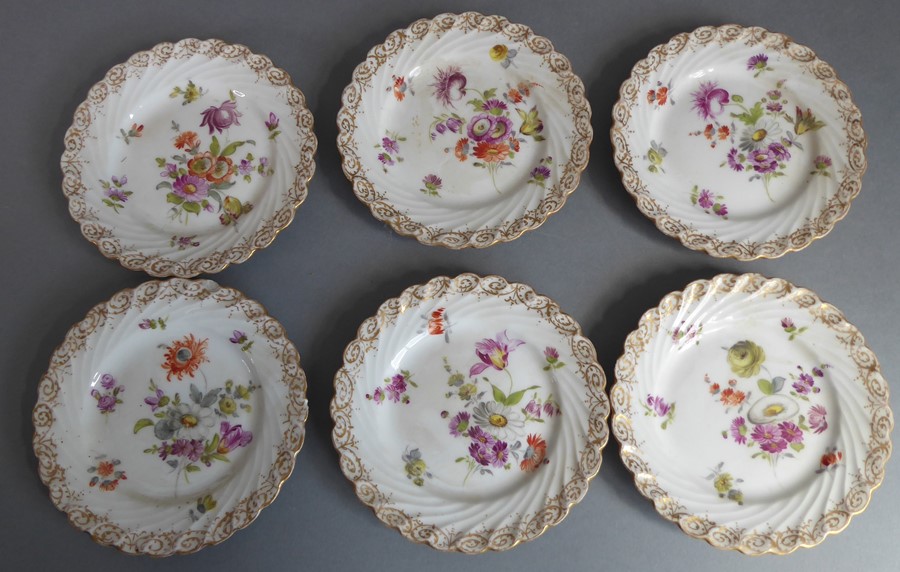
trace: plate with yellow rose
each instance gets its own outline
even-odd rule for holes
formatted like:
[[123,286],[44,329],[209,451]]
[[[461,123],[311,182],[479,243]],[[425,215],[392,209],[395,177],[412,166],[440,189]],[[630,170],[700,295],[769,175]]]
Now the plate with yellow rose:
[[863,511],[884,476],[884,465],[891,452],[890,432],[893,424],[887,388],[876,358],[859,332],[836,308],[821,301],[814,292],[755,274],[721,275],[689,284],[684,291],[671,293],[642,317],[639,328],[627,337],[624,354],[616,365],[616,382],[611,394],[614,412],[613,432],[622,444],[621,455],[642,494],[653,501],[661,515],[679,525],[686,533],[718,547],[753,554],[784,554],[820,543],[827,535],[844,530],[854,515]]
[[354,72],[352,81],[343,93],[338,142],[345,174],[352,182],[356,197],[370,208],[373,215],[403,235],[412,236],[424,244],[453,248],[486,247],[501,241],[509,241],[541,225],[551,214],[559,210],[576,187],[587,162],[592,133],[589,105],[582,82],[564,56],[555,51],[550,41],[525,26],[500,17],[469,12],[461,14],[441,14],[430,20],[423,19],[391,34],[382,45],[374,47]]

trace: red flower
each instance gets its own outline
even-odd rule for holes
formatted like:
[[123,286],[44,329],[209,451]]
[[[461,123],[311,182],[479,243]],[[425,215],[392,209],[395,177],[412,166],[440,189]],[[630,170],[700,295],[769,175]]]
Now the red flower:
[[110,481],[106,480],[101,482],[99,488],[104,491],[114,491],[118,484],[118,480],[114,480]]
[[715,394],[719,392],[721,386],[717,383],[715,383],[710,386],[709,390],[711,394]]
[[393,86],[393,94],[395,98],[398,102],[403,100],[405,97],[406,86],[405,81],[405,77],[401,77],[393,76],[394,81]]
[[235,171],[232,160],[227,157],[218,157],[213,165],[211,170],[206,174],[206,180],[212,183],[221,183],[228,182]]
[[192,378],[202,362],[209,361],[205,355],[209,339],[197,340],[190,334],[182,340],[176,341],[168,347],[164,357],[166,361],[161,366],[168,371],[167,381],[171,381],[174,375],[180,381],[186,373]]
[[430,319],[428,321],[428,333],[431,335],[439,335],[444,333],[445,329],[443,315],[444,317],[445,308],[439,308],[432,312]]
[[718,136],[720,140],[725,140],[729,137],[730,133],[730,130],[728,126],[720,126],[718,130]]
[[656,101],[659,106],[664,106],[667,100],[667,96],[668,88],[666,87],[660,87],[657,92],[656,97]]
[[523,459],[520,464],[520,470],[527,472],[533,472],[542,464],[547,463],[546,456],[547,442],[539,435],[528,435],[527,440],[528,446],[523,456]]
[[712,124],[707,124],[704,131],[704,135],[708,140],[712,140],[715,132],[714,128]]
[[822,469],[827,469],[827,468],[835,465],[842,460],[842,452],[838,451],[832,451],[834,452],[827,453],[822,456],[820,461],[820,465]]
[[469,141],[468,138],[460,138],[455,147],[455,155],[458,160],[462,162],[467,160],[468,149],[468,145]]
[[652,89],[647,92],[647,99],[648,103],[654,103],[656,100],[656,94],[655,90]]
[[102,477],[106,477],[112,475],[114,471],[114,466],[112,462],[106,461],[102,461],[97,467],[97,474]]
[[198,134],[192,131],[187,131],[179,134],[176,138],[175,143],[175,147],[179,149],[192,149],[200,145],[200,140]]
[[723,391],[720,399],[723,404],[727,407],[737,406],[743,403],[746,397],[745,393],[729,387]]

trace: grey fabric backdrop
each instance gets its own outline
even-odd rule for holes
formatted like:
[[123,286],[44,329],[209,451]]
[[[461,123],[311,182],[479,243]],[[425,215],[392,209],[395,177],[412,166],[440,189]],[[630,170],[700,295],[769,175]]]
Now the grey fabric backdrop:
[[[626,337],[644,311],[687,282],[725,272],[758,271],[811,288],[843,310],[879,356],[888,381],[898,381],[898,259],[897,110],[900,7],[894,2],[666,2],[537,1],[439,2],[428,0],[336,1],[84,2],[5,2],[0,27],[0,161],[4,175],[0,217],[2,343],[0,347],[0,492],[0,569],[130,570],[349,569],[406,570],[761,570],[776,565],[796,570],[896,570],[900,561],[900,477],[896,457],[888,463],[886,480],[867,510],[841,534],[787,557],[755,559],[714,549],[681,533],[638,494],[612,442],[587,496],[561,525],[510,552],[472,557],[442,553],[412,543],[379,523],[341,474],[331,442],[328,407],[343,348],[383,300],[433,276],[472,271],[524,282],[554,299],[581,324],[594,343],[609,379]],[[157,560],[126,557],[74,530],[50,502],[36,472],[30,415],[39,379],[67,329],[96,304],[149,278],[103,258],[79,233],[61,192],[60,158],[64,131],[90,86],[135,51],[186,37],[214,37],[246,45],[287,70],[308,98],[321,145],[309,196],[293,223],[268,249],[212,278],[260,301],[282,322],[301,353],[309,382],[310,415],[307,440],[295,471],[275,502],[249,527],[222,544],[189,556]],[[593,109],[594,140],[591,160],[580,187],[558,215],[518,240],[484,250],[456,252],[421,245],[378,224],[353,194],[340,169],[335,122],[341,91],[370,47],[417,18],[466,9],[502,14],[550,38],[584,80]],[[663,235],[640,214],[622,186],[612,161],[608,130],[618,87],[638,59],[673,35],[703,25],[731,22],[777,30],[814,49],[851,86],[869,137],[869,168],[849,216],[826,238],[778,260],[747,263],[716,259],[686,249]]]

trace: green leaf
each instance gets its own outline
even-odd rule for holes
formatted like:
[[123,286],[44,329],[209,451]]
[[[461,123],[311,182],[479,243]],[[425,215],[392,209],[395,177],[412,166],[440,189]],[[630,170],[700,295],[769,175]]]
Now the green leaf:
[[228,156],[233,154],[240,146],[244,145],[244,141],[235,141],[230,144],[223,149],[220,156]]
[[503,403],[508,406],[512,406],[518,404],[522,399],[527,391],[538,388],[540,387],[536,385],[510,394]]
[[456,459],[455,462],[457,462],[457,463],[466,461],[466,457],[460,457]]
[[758,379],[758,386],[761,392],[766,395],[772,395],[774,392],[774,388],[772,384],[769,380],[763,379]]
[[669,421],[667,420],[668,421],[664,421],[661,425],[661,429],[666,430]]
[[173,193],[168,193],[166,198],[168,203],[172,203],[178,205],[182,204],[184,201],[184,199]]
[[215,134],[212,138],[212,141],[210,145],[210,152],[214,157],[218,157],[220,149],[220,144]]
[[741,96],[736,94],[733,94],[731,97],[732,101],[739,103],[742,103],[744,100],[745,99]]
[[138,420],[135,424],[133,430],[134,434],[138,433],[141,429],[155,425],[151,419],[144,418]]
[[494,400],[500,403],[505,403],[507,398],[504,392],[497,387],[491,384],[493,390],[493,394]]
[[160,168],[162,168],[166,166],[166,160],[163,158],[159,158],[159,156],[156,160],[157,166]]
[[226,462],[230,462],[230,461],[226,456],[219,453],[215,453],[211,455],[211,458],[222,461]]
[[483,96],[485,99],[489,99],[494,97],[496,93],[496,88],[491,88],[489,89],[488,89],[483,92]]
[[198,472],[202,469],[193,464],[188,464],[190,465],[185,466],[185,471],[190,473],[191,472]]
[[181,206],[187,212],[200,215],[199,214],[201,211],[201,207],[199,203],[183,202]]
[[191,383],[190,386],[190,394],[191,400],[195,403],[200,404],[203,397],[203,395],[200,391],[195,384]]
[[159,183],[156,187],[157,191],[158,190],[163,188],[172,189],[172,185],[168,181],[164,181]]
[[799,452],[803,449],[804,449],[804,445],[801,443],[792,443],[790,446],[794,451]]
[[754,106],[747,111],[739,114],[732,113],[731,116],[737,119],[749,126],[754,126],[758,120],[762,118],[764,114],[764,111],[760,102],[757,102]]

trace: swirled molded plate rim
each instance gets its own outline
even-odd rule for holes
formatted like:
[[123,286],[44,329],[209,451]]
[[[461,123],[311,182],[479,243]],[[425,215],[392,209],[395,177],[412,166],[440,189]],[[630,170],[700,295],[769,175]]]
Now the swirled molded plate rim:
[[[142,270],[154,277],[171,277],[190,278],[203,273],[218,273],[230,265],[245,262],[258,250],[269,246],[280,232],[293,222],[296,210],[306,199],[310,182],[315,172],[315,159],[318,143],[314,130],[313,117],[307,105],[305,96],[284,69],[275,66],[267,56],[251,52],[249,48],[240,44],[230,44],[218,39],[185,38],[174,43],[166,42],[157,44],[148,50],[137,52],[123,62],[112,67],[103,78],[91,87],[86,98],[74,111],[72,125],[67,129],[64,139],[65,148],[60,163],[63,176],[62,187],[69,204],[69,214],[79,225],[82,235],[99,249],[105,257],[118,260],[122,266],[131,270]],[[262,221],[254,234],[236,233],[229,249],[220,248],[202,257],[175,259],[156,254],[127,250],[110,228],[91,229],[98,218],[84,202],[83,195],[92,188],[81,177],[81,154],[92,135],[90,129],[94,110],[104,105],[108,96],[129,79],[128,70],[138,67],[163,66],[174,54],[184,57],[199,55],[224,58],[230,63],[245,65],[249,71],[266,80],[271,87],[286,90],[291,96],[287,101],[302,146],[292,165],[294,176],[290,187],[282,190],[283,202],[270,218]]]
[[[51,357],[49,367],[38,384],[38,399],[32,413],[34,432],[32,441],[41,480],[49,488],[52,503],[68,516],[69,523],[77,530],[88,533],[97,544],[113,547],[126,554],[160,557],[193,553],[225,541],[237,531],[249,526],[276,498],[295,467],[296,457],[305,442],[305,423],[308,417],[307,382],[296,347],[287,337],[283,326],[268,314],[263,306],[235,289],[222,287],[213,281],[174,278],[163,281],[152,280],[116,293],[108,301],[95,305],[83,319],[72,326]],[[183,301],[212,299],[226,308],[239,308],[247,320],[265,321],[267,339],[278,347],[278,355],[271,353],[271,359],[281,362],[281,380],[288,400],[284,404],[281,439],[273,448],[273,463],[266,473],[260,472],[255,490],[209,521],[203,541],[185,536],[192,531],[166,532],[131,531],[92,511],[89,505],[79,500],[68,485],[65,468],[57,463],[57,444],[50,434],[55,424],[53,410],[61,404],[57,400],[66,369],[74,358],[86,351],[89,337],[135,308],[144,308],[161,298]],[[212,532],[224,523],[225,530],[212,537]],[[179,546],[183,536],[188,540],[187,546]]]
[[[386,223],[399,235],[415,237],[422,244],[453,249],[486,248],[498,243],[512,241],[526,232],[537,228],[563,207],[569,195],[576,190],[589,160],[589,149],[593,136],[591,109],[582,80],[573,71],[568,59],[554,49],[550,40],[534,33],[528,26],[511,22],[502,16],[482,14],[470,11],[458,14],[444,13],[429,19],[419,19],[404,29],[399,29],[388,35],[384,42],[370,49],[365,60],[354,69],[352,81],[342,92],[342,106],[337,117],[338,134],[337,143],[345,176],[352,184],[356,197],[368,207],[375,218]],[[574,124],[572,150],[561,170],[568,184],[561,183],[546,192],[537,207],[520,215],[514,220],[505,219],[500,226],[475,230],[457,231],[435,228],[412,219],[394,206],[367,178],[359,158],[358,143],[355,139],[357,112],[364,92],[370,84],[370,78],[400,50],[432,32],[442,33],[455,28],[504,35],[511,40],[524,39],[541,44],[546,50],[540,54],[545,60],[554,60],[557,64],[551,67],[565,87]]]
[[[331,437],[340,457],[342,472],[351,482],[357,495],[375,514],[382,523],[397,530],[412,542],[427,544],[438,550],[472,554],[506,550],[539,537],[550,527],[559,524],[587,492],[590,481],[600,470],[603,449],[608,442],[609,432],[607,421],[610,410],[609,401],[605,391],[606,377],[597,359],[593,344],[583,335],[580,325],[570,316],[562,312],[557,304],[525,284],[510,282],[500,276],[465,273],[454,277],[438,276],[425,283],[408,287],[398,297],[389,299],[380,305],[376,314],[363,322],[358,329],[357,338],[348,344],[344,352],[344,363],[335,376],[335,395],[329,407],[335,426]],[[497,538],[500,531],[488,530],[483,533],[459,531],[451,535],[441,528],[425,523],[386,501],[359,455],[350,415],[356,383],[350,371],[350,362],[358,362],[357,367],[363,364],[367,352],[375,349],[384,327],[394,324],[400,315],[426,301],[455,294],[498,297],[512,305],[521,304],[551,324],[554,318],[568,324],[571,329],[565,332],[557,325],[556,332],[580,347],[587,357],[575,353],[579,364],[579,379],[584,379],[586,391],[584,398],[588,413],[588,424],[574,475],[553,498],[547,495],[545,510],[555,499],[560,502],[558,517],[548,522],[539,522],[540,513],[529,515],[532,519],[519,525],[514,532],[502,531],[507,538]],[[362,489],[374,490],[376,494],[371,503],[362,497]],[[574,496],[564,494],[572,486],[581,487]],[[357,475],[352,471],[351,464],[357,464],[360,468]]]
[[[822,60],[809,48],[793,41],[789,36],[759,27],[744,27],[734,23],[718,26],[704,26],[675,36],[666,43],[654,47],[645,58],[637,62],[619,90],[619,98],[613,107],[610,134],[614,160],[625,188],[635,201],[640,211],[655,224],[660,231],[691,249],[705,252],[711,256],[747,261],[763,258],[778,258],[790,252],[802,250],[816,240],[825,237],[848,213],[852,202],[861,190],[862,178],[867,168],[866,153],[868,138],[863,129],[861,113],[854,102],[849,88],[838,76],[832,66]],[[834,101],[845,121],[842,131],[848,148],[846,174],[838,184],[836,193],[820,212],[808,217],[807,221],[789,235],[775,236],[764,242],[754,243],[747,241],[723,241],[716,237],[696,232],[687,222],[668,216],[666,207],[655,200],[632,163],[636,155],[629,147],[626,135],[632,110],[638,103],[642,84],[664,63],[676,59],[688,48],[707,45],[714,41],[722,45],[743,40],[749,46],[762,45],[790,58],[810,70]],[[790,51],[798,51],[803,60]]]
[[[867,508],[873,493],[883,482],[884,470],[892,450],[890,434],[893,428],[893,415],[890,408],[889,387],[882,375],[877,358],[867,345],[861,333],[837,308],[823,301],[813,291],[797,287],[785,280],[751,273],[742,275],[720,274],[710,279],[691,282],[681,291],[673,291],[663,297],[658,306],[643,313],[637,329],[628,334],[622,356],[616,361],[615,380],[610,392],[612,407],[612,431],[620,446],[620,455],[625,466],[633,473],[635,485],[643,496],[652,502],[660,515],[677,524],[681,530],[690,536],[704,540],[715,548],[738,551],[748,555],[772,554],[783,555],[802,547],[809,548],[817,545],[830,535],[843,531],[855,515],[860,514]],[[804,299],[799,308],[826,314],[825,326],[845,336],[849,347],[866,358],[866,365],[851,356],[865,385],[872,407],[871,434],[863,465],[875,467],[846,493],[842,504],[857,493],[865,495],[865,502],[855,510],[848,512],[835,508],[822,515],[813,529],[812,542],[805,542],[801,530],[771,531],[767,534],[745,536],[743,530],[717,524],[701,514],[692,514],[658,484],[653,471],[638,472],[639,467],[650,468],[632,429],[632,420],[622,406],[628,401],[628,387],[638,382],[631,377],[648,343],[658,332],[665,317],[675,314],[683,307],[712,294],[730,292],[765,295],[770,294],[789,300]],[[822,531],[818,525],[842,515],[846,518],[839,527]]]

